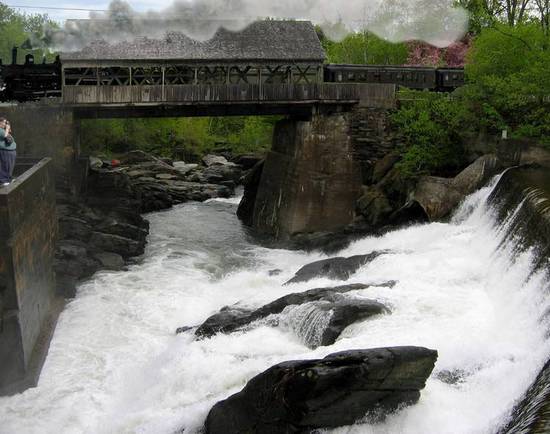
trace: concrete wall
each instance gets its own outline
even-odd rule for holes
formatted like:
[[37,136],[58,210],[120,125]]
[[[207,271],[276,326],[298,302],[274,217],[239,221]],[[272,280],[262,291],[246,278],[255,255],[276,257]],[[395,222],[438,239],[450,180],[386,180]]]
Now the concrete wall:
[[53,271],[54,245],[57,234],[57,222],[55,204],[55,189],[53,163],[50,159],[45,159],[21,175],[10,186],[0,189],[0,280],[0,394],[19,382],[34,382],[29,377],[33,359],[40,358],[37,347],[53,309],[56,298],[55,279]]
[[78,156],[79,150],[79,122],[75,117],[71,109],[65,109],[55,100],[51,102],[44,102],[13,104],[0,104],[0,115],[10,120],[13,132],[18,148],[18,157],[27,156],[39,158],[50,157],[52,161],[58,186],[74,192],[80,188],[79,176],[76,172],[78,166],[74,164]]
[[278,123],[275,128],[272,150],[268,153],[258,189],[253,215],[253,226],[261,232],[270,234],[280,239],[286,239],[295,234],[338,230],[351,223],[354,217],[355,202],[360,194],[361,180],[359,167],[353,156],[353,147],[349,132],[350,126],[349,114],[315,115],[311,121],[283,120]]

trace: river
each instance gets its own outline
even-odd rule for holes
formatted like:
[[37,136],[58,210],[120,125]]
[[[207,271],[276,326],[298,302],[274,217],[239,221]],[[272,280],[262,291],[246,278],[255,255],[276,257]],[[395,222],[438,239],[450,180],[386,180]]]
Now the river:
[[[351,294],[383,302],[392,312],[349,326],[333,345],[310,350],[293,330],[291,317],[277,328],[265,323],[238,333],[194,341],[192,331],[175,335],[177,326],[195,326],[225,305],[259,306],[288,293],[341,283],[323,278],[300,284],[282,286],[301,266],[327,256],[320,254],[259,247],[235,216],[238,198],[180,205],[168,211],[150,214],[151,232],[145,256],[123,272],[100,272],[79,287],[77,295],[62,313],[37,387],[15,396],[0,398],[0,434],[53,433],[130,433],[171,434],[176,432],[197,433],[214,403],[242,389],[248,380],[272,365],[285,360],[317,358],[340,350],[405,345],[425,346],[439,351],[439,359],[418,403],[389,416],[383,423],[363,423],[330,431],[336,434],[397,433],[495,433],[508,419],[512,409],[549,358],[547,281],[542,272],[533,272],[534,251],[517,252],[514,240],[505,240],[507,222],[498,224],[486,200],[495,182],[467,198],[450,222],[419,225],[356,241],[337,255],[348,256],[379,250],[390,250],[359,270],[347,283],[367,283],[375,286]],[[390,280],[398,281],[393,288],[375,285]]]

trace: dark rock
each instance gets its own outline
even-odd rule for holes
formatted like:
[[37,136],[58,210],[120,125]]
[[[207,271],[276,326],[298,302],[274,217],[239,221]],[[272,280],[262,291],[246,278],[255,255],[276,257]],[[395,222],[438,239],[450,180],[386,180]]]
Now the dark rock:
[[198,166],[198,164],[188,164],[184,162],[178,161],[177,161],[173,163],[174,167],[181,173],[185,175],[196,169]]
[[365,255],[357,255],[350,257],[338,257],[321,260],[306,265],[296,272],[295,276],[284,284],[286,285],[293,283],[305,282],[315,278],[326,277],[336,280],[346,280],[360,268],[375,259],[380,255],[389,253],[389,251],[376,251]]
[[272,269],[274,270],[269,270],[268,273],[269,276],[276,276],[280,274],[284,270],[278,269]]
[[388,309],[382,304],[372,300],[350,298],[337,293],[332,293],[318,301],[288,307],[284,311],[284,321],[289,328],[293,330],[306,345],[311,348],[322,346],[332,345],[340,335],[345,328],[354,323],[382,313],[389,313]]
[[242,391],[214,405],[207,417],[205,424],[205,434],[254,433],[287,434],[291,433],[308,432],[314,429],[332,428],[351,424],[369,414],[380,420],[387,414],[400,408],[417,402],[437,359],[437,351],[419,347],[391,347],[365,350],[345,351],[329,355],[323,359],[285,362],[275,365],[250,380]]
[[165,173],[159,173],[155,175],[156,180],[157,179],[164,180],[171,180],[178,179],[178,176],[173,174]]
[[231,160],[233,161],[232,162],[237,164],[242,167],[242,169],[246,171],[252,169],[256,164],[264,159],[264,155],[240,155]]
[[68,238],[72,239],[76,239],[86,241],[90,238],[92,230],[92,226],[85,219],[77,217],[73,217],[66,215],[61,215],[58,220],[59,228],[59,235],[61,239]]
[[155,162],[160,160],[144,151],[138,150],[134,150],[127,153],[121,157],[119,159],[122,164],[128,165],[146,162]]
[[282,312],[289,306],[296,305],[323,300],[334,300],[335,294],[343,294],[352,291],[365,289],[371,286],[382,286],[393,287],[395,281],[390,281],[375,285],[355,284],[334,287],[318,288],[299,293],[293,293],[282,297],[253,311],[236,307],[225,307],[215,314],[211,316],[197,329],[195,333],[197,337],[210,337],[219,332],[229,333],[248,325],[253,322]]
[[389,172],[401,158],[398,154],[394,153],[389,153],[375,163],[373,168],[372,175],[372,183],[376,184],[382,180]]
[[122,256],[118,254],[110,252],[98,252],[93,254],[93,258],[97,260],[101,265],[101,267],[108,270],[112,270],[116,271],[120,270],[124,268],[125,264],[124,260]]
[[131,224],[119,220],[121,219],[111,218],[107,218],[97,225],[96,226],[96,231],[120,236],[138,241],[145,241],[148,234],[148,230]]
[[250,310],[234,307],[226,306],[217,313],[208,318],[204,323],[199,326],[195,333],[199,337],[209,337],[221,332],[226,333],[231,332],[250,323],[256,319]]
[[243,181],[244,189],[244,193],[236,213],[238,217],[246,226],[252,226],[253,220],[253,215],[257,192],[259,187],[264,165],[264,160],[262,160],[257,163],[245,177]]
[[387,221],[389,225],[400,226],[408,224],[419,223],[429,223],[429,217],[426,213],[424,209],[417,201],[411,200],[402,207],[394,212],[389,216]]
[[188,180],[192,182],[197,182],[211,184],[219,184],[230,181],[237,183],[241,177],[242,173],[242,169],[237,165],[233,163],[227,163],[225,164],[215,164],[208,167],[201,171],[195,171],[192,175],[188,177]]
[[86,246],[77,241],[61,240],[57,245],[56,256],[60,258],[79,258],[87,255],[87,251]]
[[91,246],[98,250],[117,253],[123,257],[137,256],[143,254],[144,250],[144,244],[139,242],[122,236],[97,232],[93,232],[89,242]]
[[388,216],[392,213],[393,209],[388,199],[381,190],[375,187],[363,188],[363,193],[356,203],[357,212],[363,216],[367,224],[373,227],[379,227],[387,222]]
[[176,329],[176,334],[180,334],[188,331],[193,329],[195,327],[189,326],[183,326]]
[[54,270],[56,271],[56,275],[66,275],[71,276],[75,279],[80,279],[91,276],[93,274],[100,268],[100,262],[86,255],[83,256],[59,259],[57,257],[54,262]]

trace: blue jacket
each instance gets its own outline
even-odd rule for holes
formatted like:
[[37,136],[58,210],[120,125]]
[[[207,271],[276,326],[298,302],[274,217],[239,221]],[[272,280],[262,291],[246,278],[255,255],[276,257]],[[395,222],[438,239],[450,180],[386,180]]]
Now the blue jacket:
[[6,130],[2,128],[0,128],[0,150],[9,150],[13,151],[16,150],[16,143],[12,136],[10,140],[6,140]]

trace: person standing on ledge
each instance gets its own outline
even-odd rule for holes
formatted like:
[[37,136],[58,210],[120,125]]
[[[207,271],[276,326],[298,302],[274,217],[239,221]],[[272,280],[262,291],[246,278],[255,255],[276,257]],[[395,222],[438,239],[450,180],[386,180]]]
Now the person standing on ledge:
[[2,186],[6,186],[10,184],[13,178],[12,177],[16,159],[16,143],[11,134],[11,127],[9,122],[6,118],[0,117],[0,183]]

